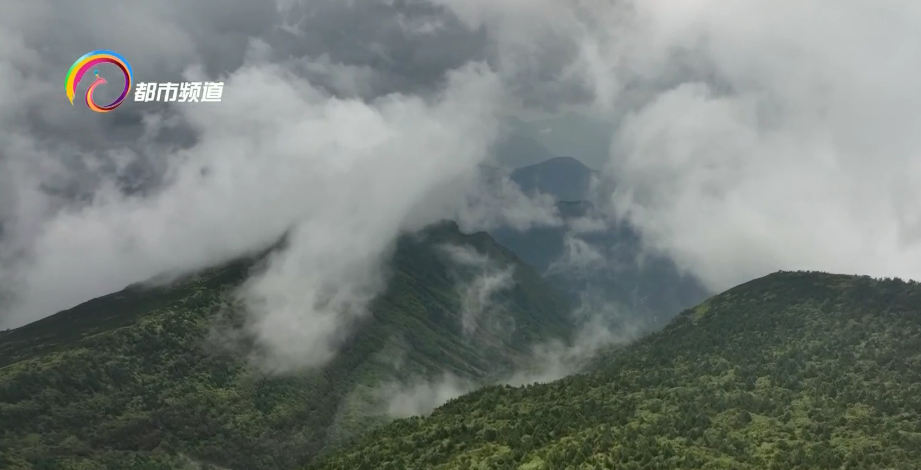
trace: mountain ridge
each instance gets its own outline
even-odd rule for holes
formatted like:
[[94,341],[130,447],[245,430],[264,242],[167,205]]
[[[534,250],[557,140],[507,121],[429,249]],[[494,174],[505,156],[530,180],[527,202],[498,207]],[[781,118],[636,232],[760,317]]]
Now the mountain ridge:
[[552,383],[515,388],[499,386],[485,388],[450,401],[427,417],[397,421],[365,437],[360,444],[335,454],[311,469],[449,469],[474,468],[548,470],[570,468],[675,469],[914,469],[921,457],[921,283],[814,272],[781,271],[741,284],[680,313],[667,327],[628,346],[601,356],[590,373],[573,375]]
[[[205,271],[165,287],[133,286],[0,335],[0,430],[0,468],[180,468],[187,459],[228,468],[294,468],[386,421],[387,389],[381,387],[450,372],[466,381],[488,380],[490,375],[504,372],[528,355],[533,342],[569,337],[572,327],[566,300],[485,233],[463,235],[454,223],[443,223],[426,229],[421,235],[402,237],[394,247],[388,289],[372,302],[369,313],[355,325],[331,363],[319,369],[278,376],[259,371],[248,358],[256,343],[235,333],[246,321],[235,302],[226,295],[250,275],[259,258],[254,256]],[[512,265],[515,283],[496,300],[504,309],[494,315],[509,316],[517,324],[513,332],[482,330],[465,336],[459,319],[462,300],[456,288],[469,275],[445,253],[444,246],[466,246],[500,265]]]

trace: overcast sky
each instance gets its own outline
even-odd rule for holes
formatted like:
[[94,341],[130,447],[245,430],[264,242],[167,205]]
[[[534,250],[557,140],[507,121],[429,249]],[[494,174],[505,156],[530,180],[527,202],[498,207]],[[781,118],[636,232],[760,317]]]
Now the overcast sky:
[[[276,2],[226,1],[6,0],[0,19],[0,327],[18,326],[165,271],[196,269],[267,245],[292,228],[292,247],[245,290],[256,332],[283,357],[312,357],[320,364],[331,355],[345,316],[357,315],[385,281],[382,262],[397,235],[444,218],[464,218],[468,228],[507,218],[519,225],[548,222],[549,215],[503,190],[501,203],[484,202],[473,175],[510,118],[577,111],[610,124],[611,146],[598,162],[605,178],[595,197],[611,216],[634,223],[650,251],[665,253],[716,291],[779,269],[808,269],[921,279],[921,92],[921,4],[912,0],[603,1],[599,0],[280,0]],[[131,61],[137,81],[223,80],[223,103],[162,105],[129,101],[112,113],[97,115],[66,100],[62,79],[73,60],[93,49],[115,49]]]

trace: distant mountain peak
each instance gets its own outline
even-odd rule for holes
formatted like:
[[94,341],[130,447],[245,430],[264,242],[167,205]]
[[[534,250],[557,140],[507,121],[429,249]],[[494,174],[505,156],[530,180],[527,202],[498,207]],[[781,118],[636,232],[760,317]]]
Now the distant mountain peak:
[[587,169],[588,171],[595,172],[595,170],[591,168],[586,165],[580,160],[574,157],[570,156],[558,156],[546,160],[534,165],[575,165]]
[[585,199],[590,186],[592,178],[597,172],[586,165],[576,158],[568,156],[557,156],[532,165],[519,168],[513,171],[509,177],[527,193],[539,192],[553,195],[558,201],[580,201]]

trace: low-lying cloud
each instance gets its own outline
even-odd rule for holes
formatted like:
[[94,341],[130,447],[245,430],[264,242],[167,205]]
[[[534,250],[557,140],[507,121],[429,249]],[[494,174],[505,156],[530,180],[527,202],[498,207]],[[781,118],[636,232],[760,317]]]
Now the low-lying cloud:
[[[188,107],[182,112],[199,137],[197,145],[176,153],[160,155],[170,164],[166,185],[149,197],[126,197],[113,188],[98,189],[91,204],[53,214],[36,233],[27,255],[3,278],[20,284],[17,307],[7,323],[17,323],[75,304],[91,291],[101,294],[119,289],[127,281],[141,280],[167,270],[199,268],[271,243],[291,229],[286,255],[273,260],[266,274],[248,286],[262,328],[271,329],[274,322],[297,322],[288,308],[295,302],[301,309],[325,309],[319,291],[337,285],[330,302],[359,302],[380,288],[371,279],[378,276],[373,268],[402,229],[412,207],[441,188],[441,183],[475,170],[491,138],[495,108],[487,97],[497,94],[500,85],[487,68],[471,66],[451,75],[441,96],[432,100],[393,94],[373,102],[335,99],[291,74],[285,67],[258,63],[242,69],[226,79],[225,96],[234,98],[212,107]],[[323,331],[322,315],[305,320],[313,330]],[[468,136],[479,135],[479,145]]]
[[431,380],[416,379],[409,383],[390,382],[380,387],[377,392],[386,404],[386,415],[391,418],[404,418],[414,416],[423,416],[428,414],[438,407],[451,400],[477,388],[477,384],[473,381],[462,379],[450,373],[445,373],[440,376]]
[[521,359],[513,370],[501,371],[498,375],[482,378],[463,378],[448,372],[425,377],[415,376],[408,380],[386,382],[375,388],[371,395],[382,408],[381,413],[389,418],[403,418],[413,416],[424,416],[452,399],[486,385],[505,384],[515,386],[550,382],[584,370],[598,355],[626,345],[638,339],[648,327],[640,319],[594,292],[586,292],[578,309],[571,314],[580,326],[575,335],[569,340],[553,339],[533,345],[527,357]]
[[602,247],[593,244],[571,233],[567,233],[563,239],[563,252],[561,256],[551,264],[548,270],[548,274],[564,273],[569,274],[590,273],[605,269],[608,265],[608,261]]
[[463,332],[467,335],[472,335],[482,327],[482,323],[495,324],[496,316],[504,315],[498,296],[514,286],[514,266],[502,266],[484,254],[469,246],[448,245],[443,247],[454,262],[462,267],[464,272],[460,275],[456,287],[461,303],[460,319]]
[[611,352],[615,348],[624,346],[640,338],[644,332],[648,330],[648,320],[629,311],[629,307],[613,303],[604,295],[593,289],[586,289],[581,295],[579,307],[571,314],[579,327],[572,339],[568,341],[553,339],[533,346],[528,360],[500,382],[515,386],[553,381],[584,370],[598,354]]

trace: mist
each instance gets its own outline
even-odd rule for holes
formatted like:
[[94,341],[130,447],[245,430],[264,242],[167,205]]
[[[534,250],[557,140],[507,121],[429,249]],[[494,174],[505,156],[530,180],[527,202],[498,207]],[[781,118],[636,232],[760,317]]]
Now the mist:
[[[456,274],[456,290],[461,302],[459,314],[463,333],[469,336],[481,329],[484,321],[495,320],[494,316],[502,315],[500,301],[498,295],[514,286],[514,266],[501,266],[493,260],[469,246],[448,245],[442,247],[456,265],[464,271]],[[492,317],[484,319],[483,316]]]
[[[598,292],[588,289],[581,295],[580,303],[574,311],[569,313],[579,326],[571,338],[553,338],[531,345],[527,355],[519,360],[515,367],[484,377],[460,377],[450,371],[385,380],[370,392],[366,392],[366,400],[373,404],[375,413],[388,419],[396,419],[414,416],[424,416],[453,399],[484,386],[495,385],[519,386],[551,382],[584,370],[592,365],[592,361],[601,354],[609,354],[640,339],[648,327],[641,318],[626,309],[611,302]],[[494,310],[486,310],[482,315],[496,315],[501,313]]]
[[434,380],[427,380],[417,379],[407,384],[391,382],[384,385],[377,391],[386,402],[386,416],[395,419],[426,415],[445,403],[477,388],[477,384],[469,380],[465,380],[449,373],[445,373]]

